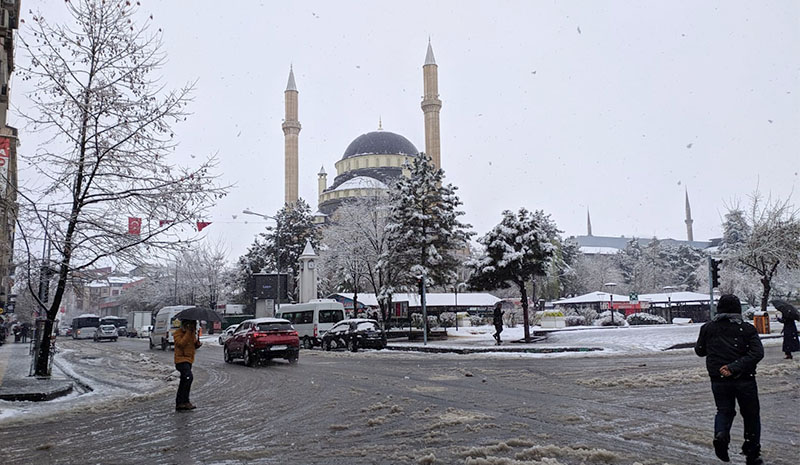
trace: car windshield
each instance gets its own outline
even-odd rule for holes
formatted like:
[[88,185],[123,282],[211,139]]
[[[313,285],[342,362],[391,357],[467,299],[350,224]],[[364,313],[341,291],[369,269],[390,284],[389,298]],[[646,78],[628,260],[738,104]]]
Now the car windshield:
[[260,323],[256,326],[258,331],[288,331],[293,329],[290,323],[274,322],[272,323]]

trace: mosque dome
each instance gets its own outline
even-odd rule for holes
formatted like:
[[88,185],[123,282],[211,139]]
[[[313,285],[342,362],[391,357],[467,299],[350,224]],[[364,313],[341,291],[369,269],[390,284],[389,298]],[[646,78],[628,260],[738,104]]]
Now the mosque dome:
[[351,142],[345,151],[342,159],[363,155],[374,154],[400,154],[413,156],[418,154],[419,152],[413,144],[403,136],[392,132],[380,130],[362,134]]

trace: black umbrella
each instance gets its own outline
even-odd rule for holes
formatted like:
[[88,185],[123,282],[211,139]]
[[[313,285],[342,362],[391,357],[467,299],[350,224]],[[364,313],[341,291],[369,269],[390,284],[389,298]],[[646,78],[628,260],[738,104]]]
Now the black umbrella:
[[209,309],[197,307],[186,309],[176,314],[174,318],[182,320],[191,320],[215,322],[222,322],[223,320],[222,316],[215,311]]
[[784,320],[796,320],[800,321],[800,312],[792,305],[785,301],[776,299],[771,301],[772,305],[782,314]]

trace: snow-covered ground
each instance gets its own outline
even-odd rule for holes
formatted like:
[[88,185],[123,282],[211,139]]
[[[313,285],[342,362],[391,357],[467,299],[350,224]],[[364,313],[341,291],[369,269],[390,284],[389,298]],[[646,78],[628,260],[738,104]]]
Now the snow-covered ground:
[[[143,342],[141,353],[118,349],[114,343],[95,344],[90,341],[67,341],[61,343],[61,348],[55,358],[54,374],[63,374],[72,379],[75,386],[71,394],[46,402],[18,402],[0,401],[0,423],[11,422],[33,417],[44,416],[71,411],[80,412],[89,412],[117,410],[127,404],[149,399],[165,392],[175,390],[178,382],[178,374],[173,367],[160,362],[147,353],[147,345]],[[114,346],[113,355],[109,355],[108,349]]]
[[[555,356],[576,356],[621,354],[638,354],[661,351],[680,344],[695,343],[701,324],[687,325],[654,325],[619,327],[572,327],[550,332],[546,340],[530,344],[522,344],[513,342],[524,338],[524,327],[518,324],[515,328],[504,328],[501,337],[503,341],[502,347],[543,349],[548,348],[600,348],[603,352],[568,352],[549,354],[545,353],[525,354],[513,353],[514,356],[548,357]],[[430,341],[427,347],[453,349],[486,348],[496,347],[494,337],[494,326],[448,328],[448,339],[444,341]],[[423,342],[393,342],[395,346],[420,346]],[[781,345],[781,338],[762,340],[765,345]],[[772,323],[772,335],[779,335],[781,325]],[[531,334],[540,327],[531,327]]]

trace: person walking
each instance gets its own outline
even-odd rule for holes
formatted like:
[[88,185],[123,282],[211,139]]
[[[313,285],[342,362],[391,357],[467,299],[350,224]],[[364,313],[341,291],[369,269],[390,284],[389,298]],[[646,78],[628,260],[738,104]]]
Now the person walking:
[[800,341],[798,338],[798,331],[796,325],[795,320],[784,315],[783,318],[778,317],[778,321],[784,324],[782,332],[783,338],[782,350],[785,355],[785,359],[793,359],[792,352],[800,351]]
[[713,443],[716,456],[724,462],[730,462],[728,448],[732,423],[736,414],[735,405],[738,402],[744,425],[744,442],[742,446],[742,454],[746,456],[746,465],[764,465],[760,453],[760,410],[756,378],[756,366],[764,356],[763,347],[755,327],[743,321],[741,313],[741,303],[735,295],[726,294],[719,299],[716,316],[712,320],[702,326],[695,347],[696,354],[701,357],[706,357],[706,365],[711,381],[711,387],[717,409],[714,424],[714,434]]
[[498,301],[494,306],[493,317],[493,324],[496,331],[493,335],[496,341],[496,345],[501,345],[501,334],[503,330],[503,322],[502,301]]
[[196,322],[192,320],[182,320],[180,328],[175,331],[173,335],[174,341],[174,358],[175,366],[180,374],[180,380],[176,396],[176,411],[191,410],[197,407],[190,402],[190,391],[193,378],[192,370],[196,349],[202,345],[196,334]]

